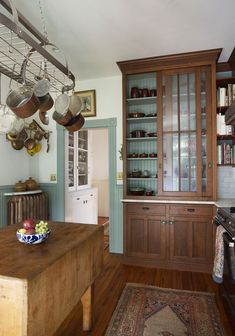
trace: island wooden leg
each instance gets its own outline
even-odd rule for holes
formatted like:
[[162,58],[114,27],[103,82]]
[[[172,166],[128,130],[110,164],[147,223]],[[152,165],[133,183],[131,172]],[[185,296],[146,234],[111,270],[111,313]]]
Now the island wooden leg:
[[93,292],[93,285],[89,287],[88,288],[85,292],[81,298],[82,306],[83,304],[83,331],[87,331],[91,330],[92,326],[92,316]]

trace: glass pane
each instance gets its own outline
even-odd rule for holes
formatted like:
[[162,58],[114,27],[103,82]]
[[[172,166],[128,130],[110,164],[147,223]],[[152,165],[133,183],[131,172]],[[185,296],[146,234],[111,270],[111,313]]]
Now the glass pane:
[[88,183],[88,132],[87,130],[83,130],[78,132],[78,154],[77,152],[78,158],[78,163],[77,176],[78,186],[87,185]]
[[196,192],[197,190],[197,163],[196,130],[197,126],[196,121],[196,80],[195,73],[185,73],[183,74],[172,75],[163,77],[163,85],[165,88],[165,96],[163,100],[163,151],[165,156],[163,166],[163,191]]
[[178,135],[166,134],[163,137],[163,150],[164,154],[163,167],[163,190],[166,191],[179,191],[179,183],[178,174],[179,170],[178,165]]
[[195,92],[195,74],[184,74],[179,76],[180,94],[179,98],[180,116],[180,129],[183,131],[192,130],[196,130],[196,113]]
[[206,119],[206,73],[202,71],[201,76],[201,125],[201,129],[202,149],[202,191],[205,192],[206,190],[207,169],[206,171],[207,164],[207,145],[206,130],[207,126]]
[[74,187],[74,149],[72,148],[68,148],[68,186],[70,187]]

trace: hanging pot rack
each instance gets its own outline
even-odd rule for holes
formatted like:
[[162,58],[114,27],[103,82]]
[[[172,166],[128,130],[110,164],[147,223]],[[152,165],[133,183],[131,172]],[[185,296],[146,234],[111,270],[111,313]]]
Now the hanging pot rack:
[[[67,60],[57,47],[53,44],[34,27],[12,4],[10,0],[0,0],[0,5],[8,11],[12,16],[10,19],[6,14],[0,13],[0,72],[18,82],[23,83],[22,74],[22,69],[25,65],[25,60],[27,56],[27,62],[25,74],[25,84],[34,86],[37,80],[42,68],[42,64],[46,64],[47,75],[50,82],[51,91],[57,92],[68,91],[74,88],[75,84],[75,78],[72,72],[68,69]],[[59,56],[62,57],[64,64],[60,61]]]

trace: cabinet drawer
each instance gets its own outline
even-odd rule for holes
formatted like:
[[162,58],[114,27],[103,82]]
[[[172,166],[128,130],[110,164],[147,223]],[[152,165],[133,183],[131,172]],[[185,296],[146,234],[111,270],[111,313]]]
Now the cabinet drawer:
[[213,207],[211,206],[204,206],[198,205],[200,206],[194,205],[189,205],[170,205],[169,215],[183,215],[202,216],[212,216],[213,212]]
[[149,215],[155,214],[160,215],[165,215],[165,205],[159,205],[144,203],[139,203],[137,204],[128,204],[127,207],[127,213],[132,213],[139,214],[144,215],[142,214]]

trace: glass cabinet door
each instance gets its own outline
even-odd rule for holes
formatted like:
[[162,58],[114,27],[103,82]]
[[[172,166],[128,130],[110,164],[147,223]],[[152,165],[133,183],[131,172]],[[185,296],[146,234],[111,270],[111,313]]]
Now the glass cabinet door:
[[67,153],[68,157],[68,179],[68,187],[70,190],[74,190],[75,188],[75,176],[76,166],[75,159],[76,161],[75,154],[75,150],[74,133],[70,132],[68,134],[68,149]]
[[77,179],[78,187],[84,186],[88,185],[88,132],[87,130],[83,130],[78,132],[78,139],[77,154],[78,160]]
[[207,165],[207,135],[206,124],[207,120],[206,113],[206,74],[200,70],[198,71],[188,69],[188,70],[180,72],[169,72],[163,73],[162,80],[162,141],[161,145],[162,159],[158,166],[161,170],[162,182],[160,187],[162,195],[170,192],[172,196],[182,194],[201,196],[203,191],[206,191],[206,187],[207,183],[206,179],[207,175],[206,171]]

